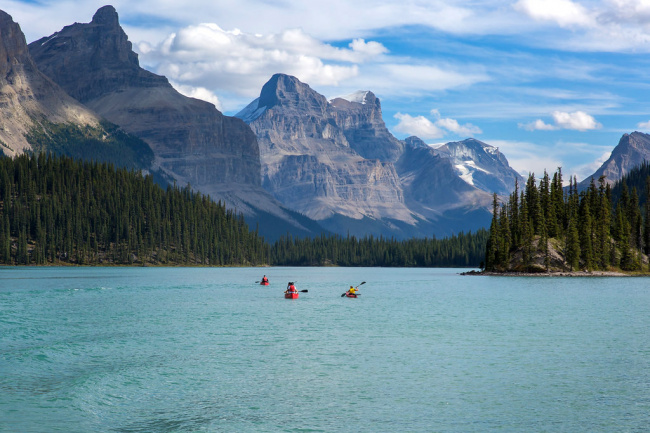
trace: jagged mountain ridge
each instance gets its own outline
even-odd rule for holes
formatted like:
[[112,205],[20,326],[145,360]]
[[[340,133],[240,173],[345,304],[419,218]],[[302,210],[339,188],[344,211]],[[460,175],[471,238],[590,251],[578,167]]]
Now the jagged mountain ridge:
[[613,150],[610,156],[592,175],[588,176],[578,184],[579,189],[584,189],[590,186],[592,177],[596,183],[601,176],[605,176],[605,182],[612,185],[619,180],[632,169],[640,165],[645,161],[650,161],[650,135],[636,131],[629,134],[624,134],[617,145]]
[[458,177],[450,157],[446,157],[414,137],[400,142],[387,129],[382,118],[380,101],[372,92],[362,91],[347,97],[334,98],[330,101],[296,78],[276,73],[263,87],[259,97],[236,115],[246,121],[257,134],[262,162],[263,185],[281,201],[318,220],[324,226],[339,232],[346,227],[354,226],[367,231],[371,225],[384,231],[379,234],[401,237],[443,235],[458,231],[459,226],[478,228],[488,224],[491,194],[472,185]]
[[324,97],[296,78],[282,74],[275,74],[263,87],[259,97],[237,115],[247,121],[258,137],[262,167],[263,185],[283,203],[321,222],[327,227],[327,219],[340,216],[357,220],[367,217],[375,220],[392,219],[416,223],[415,217],[404,205],[399,179],[391,163],[363,158],[351,147],[343,129],[337,124],[336,109]]
[[[149,144],[155,155],[154,166],[182,185],[189,184],[195,189],[217,200],[222,200],[231,208],[244,213],[252,226],[266,215],[270,215],[286,224],[275,224],[277,230],[282,233],[289,229],[301,235],[318,234],[323,228],[285,209],[261,187],[259,151],[256,138],[250,128],[240,119],[225,116],[210,103],[181,95],[171,86],[166,78],[141,69],[138,58],[119,23],[118,14],[112,6],[104,6],[97,11],[90,23],[76,23],[30,44],[30,51],[39,68],[69,93],[106,118]],[[281,233],[267,233],[267,237],[275,237]]]

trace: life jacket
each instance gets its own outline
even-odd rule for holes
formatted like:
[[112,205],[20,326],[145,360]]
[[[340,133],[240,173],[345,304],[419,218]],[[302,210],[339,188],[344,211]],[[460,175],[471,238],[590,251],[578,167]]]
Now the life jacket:
[[267,281],[268,283],[268,278],[267,277],[263,277],[262,282],[266,283]]
[[293,292],[293,293],[297,292],[297,291],[294,285],[290,285],[288,289],[289,292]]

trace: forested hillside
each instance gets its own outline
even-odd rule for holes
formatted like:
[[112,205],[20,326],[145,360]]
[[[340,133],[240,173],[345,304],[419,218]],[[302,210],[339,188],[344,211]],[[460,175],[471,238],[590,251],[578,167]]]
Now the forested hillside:
[[646,176],[642,193],[646,204],[642,213],[637,187],[628,190],[628,184],[638,184],[640,170],[634,171],[634,182],[625,177],[613,189],[617,191],[616,200],[604,177],[599,178],[598,185],[593,179],[587,189],[579,193],[576,178],[571,179],[568,191],[564,192],[562,186],[562,171],[558,170],[551,181],[546,171],[538,186],[534,175],[530,175],[523,191],[519,192],[518,186],[507,202],[500,206],[494,195],[493,216],[486,252],[486,270],[491,271],[600,270],[620,269],[628,271],[639,271],[644,267],[650,247],[650,212],[648,199],[650,179]]
[[138,172],[114,168],[111,164],[80,162],[68,158],[41,154],[37,156],[21,156],[14,159],[0,157],[0,264],[129,264],[256,265],[268,263],[268,247],[255,232],[250,232],[242,218],[206,197],[192,192],[189,188],[168,187],[166,191],[154,183],[151,176],[141,176]]

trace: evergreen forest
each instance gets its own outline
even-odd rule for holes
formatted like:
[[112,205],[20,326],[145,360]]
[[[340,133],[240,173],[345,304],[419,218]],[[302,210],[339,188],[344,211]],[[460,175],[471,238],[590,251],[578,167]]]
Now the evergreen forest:
[[[562,171],[558,169],[551,180],[546,170],[538,185],[534,174],[530,174],[522,192],[517,185],[506,203],[499,204],[495,194],[493,202],[493,216],[486,248],[486,271],[523,271],[528,272],[594,270],[609,270],[642,271],[647,261],[646,255],[650,252],[650,180],[647,164],[625,176],[611,189],[603,176],[597,182],[593,178],[588,188],[579,192],[576,177],[570,178],[568,189],[563,187]],[[643,207],[641,205],[638,191],[642,191]],[[640,184],[640,176],[645,176]]]
[[257,234],[250,231],[243,219],[208,197],[193,192],[188,188],[168,186],[166,190],[154,182],[152,176],[104,163],[80,162],[67,157],[42,154],[35,156],[24,155],[14,158],[0,158],[0,263],[25,265],[62,264],[133,264],[256,265],[267,263],[268,248]]
[[247,266],[270,265],[301,266],[418,266],[422,267],[477,266],[483,261],[488,235],[487,229],[443,239],[414,239],[402,241],[383,238],[325,235],[314,238],[293,238],[290,234],[269,246],[256,230],[251,231],[242,217],[188,187],[169,186],[165,189],[159,186],[149,174],[145,176],[131,168],[117,168],[111,163],[85,162],[62,156],[42,153],[38,155],[24,155],[14,158],[0,157],[0,265],[136,265]]

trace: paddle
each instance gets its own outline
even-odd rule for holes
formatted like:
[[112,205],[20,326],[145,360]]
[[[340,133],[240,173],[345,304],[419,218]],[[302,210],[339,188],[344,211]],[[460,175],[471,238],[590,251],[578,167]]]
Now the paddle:
[[[357,286],[355,287],[357,288],[362,285],[366,283],[364,280],[362,283],[361,283]],[[349,292],[346,292],[348,291],[345,292],[340,296],[343,297]],[[358,293],[357,295],[359,295]]]

